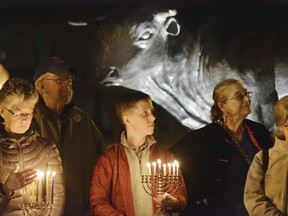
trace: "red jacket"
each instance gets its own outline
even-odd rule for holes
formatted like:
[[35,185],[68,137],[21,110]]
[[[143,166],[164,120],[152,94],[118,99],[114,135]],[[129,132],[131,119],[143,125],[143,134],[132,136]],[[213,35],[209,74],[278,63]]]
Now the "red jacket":
[[[132,192],[131,187],[130,174],[127,157],[126,156],[124,147],[117,142],[113,147],[107,150],[104,154],[100,156],[96,163],[93,173],[90,194],[90,204],[95,216],[134,216],[134,210]],[[174,210],[176,212],[182,210],[186,207],[187,194],[184,182],[181,173],[180,176],[180,180],[178,190],[173,195],[178,201]],[[160,158],[164,163],[174,161],[174,155],[166,150],[152,145],[150,148],[150,161],[155,161]],[[156,212],[156,204],[152,199],[154,212]],[[154,194],[156,195],[154,190]]]

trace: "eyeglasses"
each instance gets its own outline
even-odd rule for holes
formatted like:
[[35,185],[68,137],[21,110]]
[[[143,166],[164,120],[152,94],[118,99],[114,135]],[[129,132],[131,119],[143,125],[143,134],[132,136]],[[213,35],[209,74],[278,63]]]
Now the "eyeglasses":
[[9,109],[5,107],[4,108],[16,118],[21,119],[25,117],[29,117],[29,118],[33,117],[34,113],[34,111],[30,113],[15,113]]
[[246,96],[249,100],[250,98],[251,100],[252,92],[243,92],[245,93],[240,93],[235,96],[236,97],[225,99],[228,100],[234,100],[243,101]]
[[41,79],[44,80],[48,80],[55,81],[58,85],[62,85],[64,82],[68,81],[70,83],[75,80],[75,76],[74,75],[70,75],[68,76],[56,79]]

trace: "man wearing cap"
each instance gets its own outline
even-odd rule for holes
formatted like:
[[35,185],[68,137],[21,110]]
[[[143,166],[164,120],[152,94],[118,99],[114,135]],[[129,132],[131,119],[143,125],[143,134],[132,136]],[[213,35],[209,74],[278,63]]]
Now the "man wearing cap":
[[41,97],[35,107],[36,112],[33,121],[33,125],[40,135],[55,142],[60,152],[63,165],[63,171],[65,182],[66,191],[65,216],[91,215],[89,204],[89,194],[92,172],[96,160],[103,150],[103,139],[101,134],[88,113],[73,104],[72,100],[73,92],[72,87],[72,83],[74,79],[75,71],[71,66],[66,64],[63,60],[57,57],[49,57],[42,60],[36,69],[34,77],[35,85],[38,92]]

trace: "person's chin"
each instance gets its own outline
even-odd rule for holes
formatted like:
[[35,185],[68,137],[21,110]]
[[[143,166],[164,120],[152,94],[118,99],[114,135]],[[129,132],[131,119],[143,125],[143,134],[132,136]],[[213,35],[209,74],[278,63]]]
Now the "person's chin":
[[22,126],[21,126],[17,129],[23,133],[25,133],[29,128],[29,126],[24,125]]
[[245,112],[243,112],[244,118],[246,118],[251,112],[251,110]]
[[154,133],[154,129],[150,131],[149,131],[147,135],[153,135]]
[[249,115],[251,113],[251,109],[250,106],[246,106],[242,107],[242,110],[246,110],[244,111],[247,112]]
[[14,133],[18,134],[23,134],[28,130],[26,129],[18,129],[17,132]]

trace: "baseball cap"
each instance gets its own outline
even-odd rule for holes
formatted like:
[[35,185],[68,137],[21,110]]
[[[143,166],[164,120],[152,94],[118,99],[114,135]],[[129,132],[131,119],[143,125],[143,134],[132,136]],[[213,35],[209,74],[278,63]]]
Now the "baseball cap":
[[76,69],[72,66],[65,63],[61,58],[57,57],[53,56],[55,57],[48,57],[44,58],[36,68],[34,75],[34,81],[36,81],[39,77],[48,72],[55,74],[60,74],[66,71],[67,70],[72,74],[76,74]]

